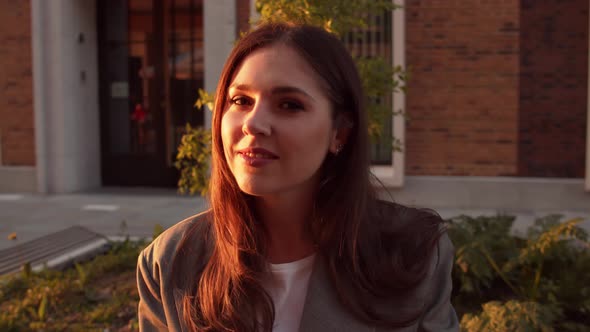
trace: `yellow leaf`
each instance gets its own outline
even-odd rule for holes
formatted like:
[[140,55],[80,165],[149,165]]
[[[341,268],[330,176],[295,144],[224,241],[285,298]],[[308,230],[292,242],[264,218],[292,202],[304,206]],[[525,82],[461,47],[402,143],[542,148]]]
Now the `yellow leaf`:
[[15,240],[17,239],[17,235],[16,232],[14,232],[8,235],[8,240]]

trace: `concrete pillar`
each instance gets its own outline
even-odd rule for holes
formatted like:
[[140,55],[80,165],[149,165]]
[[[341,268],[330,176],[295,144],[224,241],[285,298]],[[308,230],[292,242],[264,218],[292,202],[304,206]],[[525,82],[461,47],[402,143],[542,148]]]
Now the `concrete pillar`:
[[[236,29],[235,0],[204,0],[203,6],[204,28],[204,82],[205,90],[211,93],[215,92],[221,71],[225,62],[232,48],[236,37],[235,33]],[[212,113],[208,111],[205,114],[205,127],[211,128]]]
[[85,190],[100,186],[100,156],[99,131],[97,34],[96,29],[96,7],[95,0],[32,0],[32,33],[35,125],[38,191],[42,193],[64,193]]

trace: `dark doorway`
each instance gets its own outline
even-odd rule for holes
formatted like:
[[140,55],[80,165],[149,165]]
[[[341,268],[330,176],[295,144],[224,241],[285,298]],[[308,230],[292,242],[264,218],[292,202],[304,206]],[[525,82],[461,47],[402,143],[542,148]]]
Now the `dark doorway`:
[[103,185],[132,186],[176,186],[179,172],[173,167],[176,151],[187,122],[196,127],[203,124],[203,114],[193,106],[203,82],[202,0],[128,0],[124,1],[97,1],[99,51],[100,103],[102,166]]

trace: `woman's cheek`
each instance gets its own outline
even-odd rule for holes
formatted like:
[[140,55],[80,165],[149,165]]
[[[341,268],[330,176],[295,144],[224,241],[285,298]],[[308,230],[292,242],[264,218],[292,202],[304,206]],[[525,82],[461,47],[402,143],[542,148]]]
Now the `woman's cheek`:
[[237,121],[236,116],[234,112],[227,111],[224,115],[222,119],[221,129],[223,144],[231,144],[232,138],[235,134],[235,132],[237,125]]
[[225,154],[227,160],[231,160],[231,150],[234,143],[233,133],[234,129],[232,115],[227,112],[223,115],[221,126],[221,134],[222,142]]

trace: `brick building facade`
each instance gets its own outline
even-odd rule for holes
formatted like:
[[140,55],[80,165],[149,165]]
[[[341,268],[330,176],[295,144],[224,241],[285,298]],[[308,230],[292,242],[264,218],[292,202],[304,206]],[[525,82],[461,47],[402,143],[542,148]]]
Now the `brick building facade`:
[[408,1],[406,6],[407,24],[407,65],[413,70],[407,98],[407,108],[411,118],[407,130],[407,174],[418,175],[512,176],[529,177],[584,178],[585,165],[588,79],[588,1],[573,0],[569,1],[519,1],[476,1],[453,2],[447,1]]
[[[405,63],[412,73],[405,99],[405,107],[410,119],[405,128],[405,176],[450,176],[454,179],[508,177],[515,180],[536,178],[581,180],[588,177],[588,81],[589,5],[587,0],[547,1],[516,0],[500,1],[472,0],[468,1],[406,0],[404,4],[405,26]],[[35,136],[39,131],[35,126],[35,91],[34,70],[35,21],[43,26],[52,16],[34,16],[36,6],[51,6],[36,0],[18,1],[0,0],[0,68],[3,74],[0,78],[0,157],[0,191],[18,191],[64,192],[88,189],[90,184],[73,184],[67,189],[48,189],[39,183],[42,176],[50,179],[63,162],[49,160],[44,175],[40,176],[35,142],[46,142]],[[229,46],[223,42],[246,30],[253,7],[249,0],[194,0],[202,16],[205,65],[204,87],[210,91]],[[50,117],[45,119],[49,127],[42,131],[50,135],[61,127],[60,122]],[[98,1],[84,0],[88,8],[95,7],[88,15],[94,17]],[[59,0],[61,8],[78,7],[72,0]],[[43,148],[45,155],[61,150],[50,145]],[[77,79],[86,73],[85,67],[71,75]],[[31,177],[36,179],[19,187],[17,182]],[[98,60],[96,71],[105,71]],[[225,23],[220,21],[217,15],[226,15]],[[99,169],[97,178],[94,184],[101,183]],[[72,27],[84,26],[74,21]],[[81,151],[87,147],[75,147]]]
[[33,97],[32,76],[31,23],[30,1],[1,1],[0,6],[0,73],[0,129],[0,166],[35,166],[35,161]]
[[584,178],[585,155],[581,152],[586,141],[586,127],[588,88],[588,13],[589,3],[585,1],[545,1],[541,2],[528,0],[522,3],[520,17],[520,82],[519,105],[519,153],[518,176]]
[[407,20],[406,45],[407,63],[412,72],[407,99],[407,108],[411,118],[407,130],[407,174],[423,175],[512,176],[517,174],[518,146],[518,134],[519,44],[518,39],[519,9],[515,1],[503,2],[468,1],[464,2],[432,1],[408,1],[406,14]]

